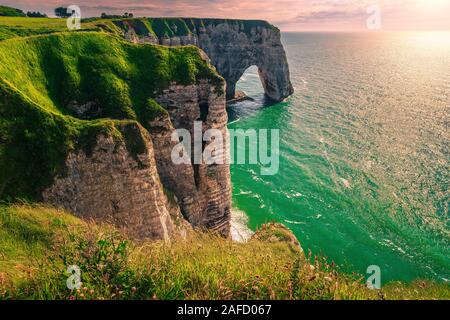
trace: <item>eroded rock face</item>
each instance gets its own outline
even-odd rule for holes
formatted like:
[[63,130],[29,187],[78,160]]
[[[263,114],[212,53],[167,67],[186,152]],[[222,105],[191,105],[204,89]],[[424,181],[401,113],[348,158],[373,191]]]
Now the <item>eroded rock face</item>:
[[293,88],[290,81],[289,69],[285,52],[280,39],[280,34],[277,30],[258,27],[253,28],[248,34],[243,32],[237,27],[225,23],[215,26],[208,26],[205,31],[198,35],[198,44],[207,54],[218,71],[225,79],[227,83],[227,98],[234,98],[235,92],[236,84],[247,68],[253,65],[257,66],[266,95],[270,98],[276,101],[281,101],[293,93]]
[[91,154],[87,155],[83,150],[70,153],[66,161],[67,170],[66,174],[55,179],[53,186],[44,191],[43,195],[44,201],[69,210],[84,219],[113,224],[118,228],[137,238],[163,239],[168,240],[178,231],[173,222],[180,218],[169,204],[158,175],[151,138],[144,128],[136,123],[129,124],[123,134],[125,139],[141,139],[131,143],[141,143],[144,148],[133,153],[125,142],[112,136],[99,135]]
[[[176,195],[183,213],[187,220],[194,226],[218,232],[225,236],[229,236],[230,228],[231,186],[229,165],[225,163],[219,164],[174,164],[171,159],[171,153],[177,142],[171,141],[171,135],[175,129],[186,129],[191,133],[192,151],[194,147],[194,121],[202,121],[202,133],[210,129],[215,129],[221,132],[223,137],[227,138],[227,115],[225,107],[225,96],[223,92],[218,91],[216,86],[211,85],[205,80],[198,85],[184,86],[174,84],[164,91],[156,100],[168,111],[169,115],[154,120],[150,125],[150,130],[153,141],[159,173],[164,186]],[[221,152],[226,153],[228,147],[225,143]],[[209,144],[204,142],[203,149],[207,148]]]
[[[1,117],[0,160],[6,174],[0,184],[0,198],[4,195],[5,188],[12,189],[5,197],[27,197],[61,207],[85,219],[109,223],[137,238],[163,239],[167,240],[191,226],[217,231],[225,236],[229,235],[231,196],[229,164],[207,164],[203,163],[178,165],[172,162],[171,155],[175,142],[170,139],[176,128],[193,132],[195,120],[203,121],[203,131],[214,128],[225,137],[227,120],[225,94],[225,82],[207,62],[204,51],[194,48],[167,48],[152,46],[133,46],[108,35],[87,33],[48,36],[52,41],[35,39],[30,47],[38,60],[47,58],[38,54],[52,50],[58,60],[58,68],[74,68],[74,72],[82,78],[90,78],[89,82],[82,81],[70,88],[78,94],[60,100],[52,95],[42,95],[54,102],[54,108],[43,106],[15,88],[12,82],[0,80],[0,109]],[[46,79],[28,79],[30,83],[17,79],[19,86],[38,87],[42,84],[48,85],[49,93],[59,89],[59,84],[72,83],[72,77],[67,74],[55,81],[54,74],[49,72]],[[12,175],[6,170],[11,163],[20,168],[29,168],[22,174],[17,168]],[[80,68],[80,52],[93,56]],[[211,142],[200,142],[200,152],[210,146]],[[80,50],[65,50],[75,43],[81,44]],[[113,59],[102,62],[111,49]],[[24,64],[26,70],[35,68],[35,64]],[[62,36],[67,42],[53,40]],[[16,50],[24,49],[20,43]]]
[[132,24],[127,25],[124,35],[126,39],[135,42],[145,42],[172,46],[181,45],[195,45],[204,50],[217,70],[225,79],[227,83],[227,99],[232,99],[235,95],[236,84],[247,68],[254,65],[258,67],[260,76],[266,95],[273,100],[281,101],[291,95],[293,91],[286,55],[280,37],[280,31],[276,28],[267,23],[256,23],[252,26],[252,21],[234,21],[215,19],[178,19],[185,23],[190,30],[186,35],[177,35],[176,26],[167,25],[168,31],[175,33],[170,37],[166,35],[143,34],[135,30]]
[[[231,184],[229,163],[207,164],[203,162],[199,164],[175,164],[171,157],[172,151],[179,141],[171,139],[175,129],[186,129],[194,138],[194,122],[202,122],[202,134],[209,129],[217,129],[225,139],[227,135],[227,118],[224,82],[212,84],[207,80],[201,80],[199,84],[186,86],[173,84],[154,99],[167,110],[167,114],[160,115],[144,125],[147,129],[135,122],[124,124],[119,130],[123,137],[119,139],[113,135],[101,134],[97,136],[95,145],[90,153],[81,149],[68,155],[66,162],[67,172],[62,176],[56,177],[53,185],[43,193],[44,201],[66,209],[85,219],[110,223],[125,231],[136,238],[162,239],[169,240],[173,235],[182,233],[191,226],[217,232],[228,238],[230,232]],[[226,140],[219,152],[227,155],[228,146]],[[209,146],[213,142],[203,142],[202,151]]]

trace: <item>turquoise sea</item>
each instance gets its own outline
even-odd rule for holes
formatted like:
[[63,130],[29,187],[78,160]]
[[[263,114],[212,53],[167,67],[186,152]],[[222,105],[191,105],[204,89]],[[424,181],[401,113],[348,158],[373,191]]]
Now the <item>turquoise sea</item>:
[[448,281],[450,277],[449,186],[450,96],[450,33],[335,33],[283,33],[283,42],[287,52],[295,94],[284,102],[272,105],[265,101],[256,67],[250,67],[240,81],[237,87],[255,99],[229,105],[230,128],[253,129],[280,129],[280,170],[275,176],[262,176],[258,165],[232,165],[234,214],[245,214],[247,226],[253,230],[265,222],[276,221],[283,223],[295,233],[305,251],[310,251],[315,255],[324,255],[342,267],[344,271],[365,274],[368,266],[377,265],[381,268],[382,282],[426,278]]

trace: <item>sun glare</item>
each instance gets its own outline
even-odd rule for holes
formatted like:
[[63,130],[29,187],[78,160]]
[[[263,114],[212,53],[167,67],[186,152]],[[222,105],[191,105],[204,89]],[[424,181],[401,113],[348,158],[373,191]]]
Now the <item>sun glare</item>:
[[439,9],[445,5],[448,4],[448,0],[419,0],[421,6],[422,6],[429,9]]
[[406,36],[405,40],[411,43],[413,47],[423,48],[427,48],[429,50],[436,50],[434,49],[440,50],[444,49],[446,50],[450,50],[450,31],[423,31],[421,32],[412,32],[404,34]]

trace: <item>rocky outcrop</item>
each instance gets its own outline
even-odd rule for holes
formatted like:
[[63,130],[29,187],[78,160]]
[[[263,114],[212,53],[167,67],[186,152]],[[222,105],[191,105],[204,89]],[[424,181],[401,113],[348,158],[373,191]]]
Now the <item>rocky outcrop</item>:
[[[231,186],[229,165],[225,163],[215,164],[200,163],[176,164],[171,160],[171,155],[178,141],[173,141],[172,135],[176,129],[187,129],[194,138],[194,122],[201,123],[202,133],[210,129],[219,130],[223,137],[227,137],[227,116],[225,105],[224,83],[218,86],[202,79],[199,84],[189,85],[178,85],[174,83],[154,99],[167,110],[144,125],[147,129],[134,122],[120,126],[121,139],[103,133],[96,136],[94,146],[90,152],[81,149],[68,155],[66,162],[67,169],[64,175],[58,176],[51,187],[44,191],[43,196],[45,202],[64,208],[83,218],[113,224],[135,237],[169,240],[175,234],[180,234],[184,228],[176,228],[174,221],[187,220],[191,226],[216,232],[228,238],[230,230]],[[174,195],[171,200],[176,204],[175,209],[170,207],[166,194]],[[201,152],[211,143],[203,142]],[[221,153],[226,154],[227,145],[224,143]],[[194,139],[191,143],[194,149]]]
[[[202,134],[209,129],[215,129],[220,131],[223,137],[227,137],[227,114],[225,108],[225,96],[223,92],[217,90],[217,85],[210,85],[207,81],[203,81],[198,85],[185,86],[173,84],[155,99],[168,111],[168,115],[161,116],[149,123],[150,130],[154,145],[159,174],[165,187],[177,196],[182,212],[189,222],[194,226],[218,232],[225,236],[229,236],[230,226],[231,186],[229,165],[225,163],[213,164],[201,163],[196,165],[193,158],[191,164],[174,164],[171,159],[171,153],[177,143],[171,140],[171,135],[175,129],[187,129],[194,138],[194,122],[202,122]],[[203,151],[211,143],[203,142]],[[223,145],[221,152],[225,155],[227,146]],[[194,139],[191,139],[191,147],[194,151]]]
[[[226,138],[227,119],[225,91],[225,81],[208,62],[204,52],[195,47],[137,46],[107,34],[86,32],[51,35],[16,41],[4,50],[0,61],[0,169],[0,199],[28,198],[61,207],[85,219],[111,223],[134,237],[168,240],[177,234],[181,234],[192,226],[213,231],[228,237],[230,228],[231,186],[228,163],[189,162],[178,165],[170,159],[174,148],[180,142],[173,130],[182,128],[193,135],[196,124],[201,123],[200,140],[207,129],[214,129]],[[18,65],[24,74],[41,67],[40,63],[59,61],[46,69],[45,76],[26,79],[12,76],[8,65],[1,63],[7,54],[14,55],[16,60],[23,59]],[[48,92],[59,92],[72,84],[71,91],[61,92],[61,100],[33,88],[48,88]],[[200,153],[213,145],[213,141],[199,141]],[[224,155],[227,145],[223,144],[215,153]],[[28,55],[36,56],[35,63],[29,63]],[[19,55],[27,49],[27,55]],[[71,81],[80,78],[83,82]]]
[[[221,132],[223,137],[227,137],[227,116],[225,105],[224,82],[211,84],[208,80],[201,80],[199,84],[181,85],[174,83],[160,93],[155,99],[167,112],[159,115],[144,124],[147,129],[134,122],[121,127],[122,140],[101,134],[95,138],[95,146],[89,154],[81,149],[68,155],[66,162],[67,172],[63,175],[56,178],[52,186],[43,193],[44,201],[67,209],[86,219],[111,223],[138,238],[170,239],[177,231],[172,220],[182,220],[181,213],[191,226],[219,233],[227,237],[230,231],[231,185],[229,164],[225,163],[214,164],[200,163],[176,164],[171,160],[171,154],[179,141],[173,141],[172,136],[176,129],[186,129],[194,137],[194,123],[201,124],[202,134],[211,128]],[[172,195],[174,201],[180,210],[169,213],[168,200],[163,190]],[[218,152],[226,155],[227,147],[225,143]],[[213,142],[202,142],[202,151]],[[190,143],[194,150],[194,138]]]
[[269,223],[261,226],[254,234],[250,240],[255,240],[270,243],[287,243],[293,251],[300,254],[300,257],[305,258],[304,252],[298,240],[295,236],[292,231],[282,224],[278,223]]
[[145,129],[135,122],[121,126],[123,140],[110,135],[99,134],[96,138],[96,142],[91,154],[87,154],[81,149],[68,155],[66,162],[67,171],[65,175],[56,178],[53,185],[43,192],[44,201],[64,208],[87,220],[109,223],[137,238],[145,238],[169,240],[174,234],[179,232],[175,226],[174,221],[182,221],[181,214],[170,207],[158,175],[151,139]]
[[261,80],[267,97],[276,101],[280,101],[291,95],[293,91],[286,55],[280,37],[280,31],[275,27],[264,21],[213,19],[193,19],[189,18],[173,19],[156,18],[149,19],[116,20],[115,24],[122,29],[126,39],[135,42],[145,42],[172,46],[192,44],[204,50],[219,73],[225,78],[227,85],[227,99],[232,99],[235,95],[236,84],[247,68],[254,65],[258,67]]

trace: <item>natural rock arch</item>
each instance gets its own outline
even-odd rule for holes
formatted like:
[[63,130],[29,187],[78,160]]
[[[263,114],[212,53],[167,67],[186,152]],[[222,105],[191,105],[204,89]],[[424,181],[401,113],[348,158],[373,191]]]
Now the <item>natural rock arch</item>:
[[263,83],[263,78],[259,72],[259,68],[255,65],[251,65],[250,67],[246,68],[243,74],[235,84],[236,100],[231,101],[238,101],[242,99],[245,99],[247,95],[251,96],[256,94],[256,95],[260,94],[264,95],[265,91]]
[[172,46],[177,45],[195,45],[204,50],[211,62],[227,82],[227,99],[234,98],[236,84],[247,68],[253,65],[258,66],[266,96],[275,101],[281,101],[292,94],[294,90],[290,81],[289,68],[279,29],[264,21],[249,20],[203,19],[182,18],[177,19],[153,18],[148,20],[153,30],[145,31],[146,25],[141,25],[137,28],[139,20],[117,21],[118,26],[124,29],[125,38],[137,42],[149,42]]
[[[252,36],[244,37],[241,35],[236,36],[232,31],[228,30],[225,34],[226,42],[229,45],[224,46],[220,43],[201,39],[207,37],[200,37],[199,45],[207,54],[213,64],[226,81],[227,85],[227,99],[233,98],[235,94],[236,84],[248,68],[254,65],[258,68],[260,77],[266,96],[275,101],[281,101],[293,93],[293,89],[290,81],[289,68],[284,50],[278,37],[260,30],[267,37],[260,45]],[[213,39],[217,30],[210,30]],[[223,26],[224,30],[230,27]]]
[[281,42],[279,30],[268,24],[265,26],[258,26],[244,32],[239,25],[230,24],[225,22],[217,25],[208,25],[204,31],[198,35],[198,46],[204,50],[217,70],[224,78],[227,84],[227,98],[230,99],[234,97],[235,93],[236,84],[247,69],[253,65],[258,67],[261,80],[266,96],[275,101],[281,101],[293,93],[293,89],[290,79],[289,67],[284,49]]

